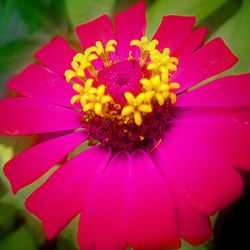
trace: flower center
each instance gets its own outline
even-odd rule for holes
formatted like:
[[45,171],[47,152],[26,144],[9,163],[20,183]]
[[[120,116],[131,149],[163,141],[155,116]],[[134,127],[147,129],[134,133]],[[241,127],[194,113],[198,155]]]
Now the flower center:
[[114,101],[122,105],[122,106],[126,104],[126,100],[124,96],[124,92],[130,92],[134,94],[132,95],[137,95],[140,91],[141,86],[140,81],[142,77],[142,70],[139,64],[135,59],[130,61],[126,61],[114,63],[110,67],[100,70],[98,74],[98,81],[105,84],[108,93],[113,97]]
[[113,40],[108,41],[105,47],[99,40],[95,46],[90,47],[81,53],[75,55],[71,64],[72,68],[65,72],[66,81],[73,83],[73,89],[78,93],[71,98],[71,103],[80,102],[82,106],[83,117],[82,121],[82,125],[88,132],[91,143],[99,143],[111,147],[115,150],[131,150],[135,147],[139,147],[153,148],[161,139],[161,137],[168,126],[170,108],[176,101],[176,95],[174,91],[180,87],[179,83],[170,82],[169,78],[173,72],[177,70],[178,59],[170,56],[170,51],[167,47],[161,52],[157,49],[158,41],[156,40],[149,41],[146,37],[142,37],[141,40],[132,40],[129,45],[139,47],[141,54],[139,58],[134,57],[131,51],[128,57],[125,61],[118,61],[116,54],[117,41]]

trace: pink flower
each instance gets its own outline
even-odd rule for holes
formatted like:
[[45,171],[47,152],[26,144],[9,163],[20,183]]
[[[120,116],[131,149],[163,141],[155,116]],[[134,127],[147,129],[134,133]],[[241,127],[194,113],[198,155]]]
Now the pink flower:
[[[249,150],[250,146],[250,74],[223,77],[193,90],[193,86],[233,66],[238,60],[219,37],[201,46],[205,33],[205,28],[194,29],[195,17],[165,16],[152,41],[144,37],[146,23],[144,2],[140,2],[130,9],[115,16],[114,21],[115,29],[108,16],[104,15],[76,28],[83,52],[78,53],[67,44],[63,38],[58,37],[34,54],[41,64],[32,64],[7,84],[9,88],[19,93],[22,97],[6,98],[0,101],[0,135],[28,135],[33,134],[46,135],[46,139],[18,155],[6,164],[4,171],[10,182],[14,193],[37,179],[58,163],[64,162],[26,201],[26,208],[41,220],[48,238],[53,238],[77,215],[81,213],[78,238],[81,249],[120,250],[129,245],[136,249],[178,249],[182,238],[195,246],[211,238],[210,216],[239,197],[244,186],[238,170],[250,170]],[[71,158],[69,154],[87,139],[90,148]]]

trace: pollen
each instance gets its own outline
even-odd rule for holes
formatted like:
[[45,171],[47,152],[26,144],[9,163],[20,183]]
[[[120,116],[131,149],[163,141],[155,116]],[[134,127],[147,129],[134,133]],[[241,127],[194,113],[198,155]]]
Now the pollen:
[[[100,41],[96,41],[96,43],[82,52],[77,53],[72,59],[71,68],[65,71],[65,80],[69,82],[76,93],[70,100],[71,104],[79,103],[82,107],[81,111],[83,114],[82,122],[84,127],[88,130],[91,136],[91,141],[98,141],[103,144],[118,148],[123,147],[116,140],[126,140],[126,146],[132,148],[135,144],[139,144],[148,142],[153,143],[155,139],[150,130],[151,123],[155,120],[155,128],[158,132],[157,141],[159,141],[161,132],[166,125],[166,121],[169,116],[169,109],[177,100],[177,91],[180,87],[179,83],[170,81],[172,74],[177,70],[179,61],[177,57],[172,56],[169,48],[166,48],[161,51],[156,47],[160,44],[157,39],[151,40],[144,36],[139,40],[133,40],[130,42],[131,50],[126,60],[120,61],[119,56],[116,50],[117,45],[117,41],[113,39],[106,42],[105,44]],[[140,51],[139,58],[133,54],[133,47]]]

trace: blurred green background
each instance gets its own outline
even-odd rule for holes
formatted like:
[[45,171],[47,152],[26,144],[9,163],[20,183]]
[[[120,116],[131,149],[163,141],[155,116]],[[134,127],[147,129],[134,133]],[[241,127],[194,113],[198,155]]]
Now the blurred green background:
[[[75,42],[74,26],[94,18],[103,13],[107,13],[112,16],[138,2],[134,0],[125,1],[119,0],[94,0],[90,1],[82,0],[0,0],[0,98],[6,95],[5,83],[11,76],[16,74],[29,63],[34,61],[32,54],[43,45],[58,35],[63,36],[71,43]],[[197,19],[197,26],[204,26],[208,28],[207,40],[220,35],[240,59],[238,65],[225,73],[242,73],[250,71],[250,48],[249,44],[250,38],[250,0],[151,0],[147,0],[148,36],[152,35],[159,24],[163,15],[171,14],[188,15],[195,15]],[[23,203],[28,194],[44,180],[41,180],[25,189],[15,196],[11,194],[8,183],[1,170],[0,189],[0,250],[7,250],[66,249],[78,249],[76,243],[77,217],[67,228],[64,232],[52,241],[46,241],[40,222],[27,213],[23,207]],[[21,151],[32,144],[32,138],[16,137],[9,138],[0,136],[0,167],[16,153]],[[183,249],[189,250],[194,249],[199,250],[216,249],[215,244],[211,242],[202,246],[194,248],[184,243]]]

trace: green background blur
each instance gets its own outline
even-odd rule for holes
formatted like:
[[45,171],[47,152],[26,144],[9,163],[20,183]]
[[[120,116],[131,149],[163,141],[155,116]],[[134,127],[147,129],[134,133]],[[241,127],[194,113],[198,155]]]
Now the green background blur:
[[[136,0],[123,1],[119,0],[93,0],[89,1],[83,0],[0,0],[0,98],[7,94],[5,84],[11,76],[16,74],[28,64],[34,61],[32,54],[44,44],[48,42],[57,35],[64,36],[70,43],[75,43],[74,26],[94,18],[103,13],[107,13],[112,16],[136,3]],[[231,74],[242,73],[250,71],[250,0],[147,0],[148,36],[152,35],[159,24],[162,16],[170,14],[193,15],[197,16],[197,27],[204,26],[208,28],[207,40],[220,35],[240,59],[237,66],[226,72]],[[2,172],[2,167],[7,160],[33,143],[31,137],[0,137],[0,163],[1,167],[0,182],[0,250],[7,250],[66,249],[78,249],[76,244],[77,218],[55,239],[51,241],[46,240],[41,226],[38,220],[26,213],[23,207],[23,203],[28,194],[43,182],[45,177],[23,190],[15,196],[11,194],[8,183]],[[215,249],[213,241],[202,246],[194,248],[184,243],[182,250],[189,250],[194,249],[198,250]]]

